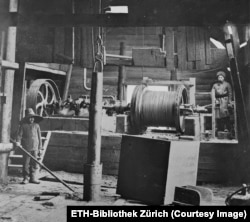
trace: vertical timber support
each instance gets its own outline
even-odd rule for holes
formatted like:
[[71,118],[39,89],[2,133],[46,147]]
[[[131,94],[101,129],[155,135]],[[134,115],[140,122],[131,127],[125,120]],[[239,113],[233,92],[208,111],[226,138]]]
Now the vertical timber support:
[[103,83],[103,72],[93,72],[92,78],[90,104],[90,108],[89,127],[87,163],[84,167],[84,201],[98,201],[100,198],[100,191],[102,179],[102,164],[100,163],[101,149],[101,134],[102,112],[102,105]]
[[[4,95],[4,91],[3,86],[4,86],[3,82],[5,81],[3,81],[4,75],[4,71],[1,66],[0,64],[0,126],[3,126],[2,125],[2,103],[3,103],[5,98]],[[5,34],[4,30],[1,34],[1,38],[0,59],[2,61],[4,57],[5,47]],[[0,133],[1,135],[2,127],[0,127]]]
[[[173,50],[174,62],[174,68],[175,69],[171,70],[171,73],[170,80],[174,80],[172,81],[178,80],[177,72],[178,66],[178,60],[177,45],[176,31],[174,28],[173,33],[173,48],[174,52]],[[175,91],[177,88],[177,86],[175,85],[171,85],[169,89],[169,91]]]
[[[2,79],[1,90],[6,97],[3,103],[1,101],[1,107],[0,111],[1,111],[0,119],[1,125],[0,124],[1,129],[0,140],[0,184],[7,184],[8,168],[8,160],[9,154],[12,149],[13,145],[9,142],[10,140],[11,120],[12,110],[13,96],[14,80],[14,76],[15,70],[6,68],[7,69],[3,70],[4,74]],[[16,27],[9,26],[7,35],[6,60],[9,62],[15,62],[16,44]],[[9,13],[16,13],[18,10],[18,0],[9,0]],[[1,57],[4,58],[4,47],[2,49],[1,53]],[[4,37],[3,35],[2,40],[3,42]]]
[[[15,71],[14,70],[6,70],[4,88],[4,93],[6,96],[6,103],[3,104],[2,109],[2,123],[1,142],[4,143],[8,143],[10,138],[11,120],[12,109],[13,95],[14,75]],[[11,62],[15,62],[16,39],[16,27],[9,27],[8,29],[7,46],[6,59]]]
[[71,64],[69,66],[68,70],[66,74],[66,77],[64,89],[62,99],[63,101],[67,100],[68,96],[68,94],[70,83],[72,73],[74,61],[72,60]]
[[[244,144],[242,144],[243,150],[243,152],[248,152],[250,151],[249,147],[250,139],[250,133],[247,119],[248,117],[243,93],[242,84],[240,76],[240,70],[238,66],[238,62],[237,58],[239,47],[238,33],[236,27],[229,23],[227,23],[224,28],[225,32],[225,40],[227,53],[229,60],[229,66],[230,64],[232,82],[235,93],[236,112],[237,112],[239,118],[240,118],[246,121],[244,121],[239,122],[242,124],[237,124],[238,127],[239,125],[240,131],[239,140],[244,141]],[[238,119],[234,121],[238,121],[240,119]]]
[[[9,153],[12,147],[12,143],[11,145],[9,141],[10,139],[11,121],[12,109],[13,95],[14,73],[15,71],[10,69],[6,69],[5,71],[4,86],[3,91],[6,96],[6,100],[3,104],[2,102],[2,107],[1,112],[2,110],[1,121],[1,138],[0,159],[0,184],[6,184],[7,182],[8,170],[8,161]],[[16,27],[9,27],[8,29],[7,46],[6,57],[7,61],[14,62],[15,60],[16,38]]]
[[214,139],[216,135],[215,134],[215,133],[217,129],[216,122],[216,117],[215,119],[216,114],[216,110],[215,97],[215,91],[213,88],[211,92],[212,109],[212,131],[211,135],[212,133],[212,138]]
[[[117,99],[121,101],[124,100],[126,100],[126,93],[125,86],[126,88],[125,84],[126,74],[125,66],[119,66],[119,71],[118,82],[118,86]],[[120,55],[124,55],[125,53],[125,47],[124,42],[121,42],[120,45]]]
[[[72,59],[66,59],[70,62],[68,70],[66,74],[65,86],[64,87],[63,95],[62,97],[63,101],[67,100],[68,96],[68,94],[71,78],[73,67],[75,60],[75,27],[72,27],[72,34],[71,51]],[[71,12],[74,16],[75,12],[75,2],[76,1],[72,0],[71,4]]]
[[250,140],[250,134],[248,122],[248,116],[242,87],[242,83],[240,75],[240,68],[238,65],[238,61],[239,61],[237,57],[239,48],[239,39],[237,29],[235,25],[228,23],[224,26],[225,38],[226,48],[230,66],[231,71],[231,75],[233,86],[235,93],[235,100],[237,117],[236,122],[236,127],[239,127],[239,130],[236,132],[239,132],[238,138],[241,149],[239,153],[240,159],[240,167],[239,174],[240,172],[241,181],[249,182],[250,178],[249,171],[250,167],[249,160],[249,154],[250,150],[249,146]]

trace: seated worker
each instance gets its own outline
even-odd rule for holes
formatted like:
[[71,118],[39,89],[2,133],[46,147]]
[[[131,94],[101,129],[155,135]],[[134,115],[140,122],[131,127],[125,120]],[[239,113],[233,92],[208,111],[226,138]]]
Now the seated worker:
[[215,110],[215,116],[217,128],[217,131],[231,131],[230,114],[229,109],[228,109],[232,102],[232,89],[230,84],[226,80],[225,82],[226,73],[222,71],[218,71],[216,75],[217,79],[217,82],[213,84],[212,90],[213,88],[215,92],[215,106],[219,108]]
[[[22,119],[18,130],[16,142],[16,146],[20,146],[22,144],[23,148],[29,152],[33,157],[37,159],[40,154],[42,148],[42,144],[40,127],[38,123],[42,120],[43,120],[43,117],[39,116],[34,113],[33,109],[30,108],[25,111],[25,117]],[[22,184],[27,184],[28,182],[37,184],[41,183],[36,179],[36,173],[38,169],[38,164],[27,155],[25,153],[23,156],[23,180]],[[29,178],[30,176],[30,180],[28,180]]]

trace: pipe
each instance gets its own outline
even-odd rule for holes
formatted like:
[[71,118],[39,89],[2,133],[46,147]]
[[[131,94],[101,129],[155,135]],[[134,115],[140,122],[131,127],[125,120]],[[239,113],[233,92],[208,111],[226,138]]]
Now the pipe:
[[88,201],[92,200],[93,201],[98,201],[100,198],[100,191],[102,176],[102,164],[100,163],[101,151],[101,135],[102,113],[102,105],[103,83],[103,72],[93,72],[92,79],[91,87],[90,108],[89,127],[88,136],[88,145],[87,162],[84,166],[84,200]]
[[89,91],[92,89],[88,87],[87,86],[87,70],[88,69],[84,68],[83,75],[83,86],[85,90]]
[[113,100],[115,100],[115,97],[111,95],[103,95],[103,98],[109,98]]

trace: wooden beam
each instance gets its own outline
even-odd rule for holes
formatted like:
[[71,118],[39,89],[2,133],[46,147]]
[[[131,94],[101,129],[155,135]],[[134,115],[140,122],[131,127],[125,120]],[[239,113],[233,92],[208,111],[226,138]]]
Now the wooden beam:
[[106,61],[106,65],[110,65],[121,66],[132,66],[133,64],[132,60],[123,60],[111,59],[107,59]]
[[[19,22],[27,25],[34,24],[32,25],[63,26],[91,25],[100,26],[150,26],[154,25],[165,26],[182,26],[191,25],[195,26],[202,25],[223,25],[227,19],[239,24],[247,24],[249,21],[249,4],[248,0],[211,0],[207,1],[201,0],[159,0],[155,1],[149,0],[139,0],[135,1],[125,1],[129,9],[129,14],[105,14],[99,15],[90,13],[97,13],[97,11],[94,7],[97,1],[91,1],[92,5],[90,5],[90,1],[76,1],[76,14],[75,16],[60,14],[52,15],[48,13],[52,13],[51,4],[45,6],[47,1],[37,4],[32,3],[32,1],[21,1],[19,2],[21,10],[19,18]],[[2,14],[4,11],[0,9],[0,21],[5,18],[9,18]],[[59,3],[62,9],[63,0]],[[43,7],[44,10],[39,9],[38,5]],[[28,8],[31,13],[26,13]],[[87,13],[85,14],[78,14],[80,13]]]
[[[193,83],[189,81],[177,81],[168,80],[164,81],[154,81],[150,82],[152,81],[145,82],[149,85],[163,86],[172,85],[182,85],[193,86],[194,83]],[[143,83],[143,81],[126,81],[125,84],[128,85],[139,85]]]
[[[22,26],[43,26],[54,27],[61,26],[66,27],[93,26],[100,27],[98,26],[109,27],[124,27],[147,26],[204,26],[213,25],[220,26],[224,24],[226,17],[211,17],[198,19],[196,16],[182,17],[184,16],[178,17],[174,12],[167,14],[164,15],[166,16],[158,17],[155,15],[142,17],[136,16],[117,14],[118,15],[110,14],[85,14],[63,15],[61,14],[47,15],[43,13],[35,13],[27,15],[27,14],[19,16],[18,19],[18,24]],[[243,16],[234,18],[235,24],[247,24],[250,19],[243,15]]]
[[[120,100],[124,100],[126,92],[125,91],[125,87],[124,85],[126,77],[126,71],[125,66],[119,66],[118,80],[117,95],[117,99]],[[124,42],[121,42],[120,45],[120,53],[121,57],[124,56],[125,52],[125,47]]]
[[[64,75],[64,76],[66,75],[66,71],[60,69],[62,68],[61,64],[58,64],[54,63],[50,65],[49,63],[25,63],[25,67],[26,69],[30,69],[40,71],[47,72],[60,75]],[[69,65],[63,65],[68,67],[66,68],[69,69]]]
[[110,54],[106,54],[106,57],[113,58],[121,59],[128,60],[132,60],[132,57],[130,56],[120,55]]
[[[6,143],[8,143],[10,138],[11,123],[12,107],[13,95],[14,75],[14,70],[6,70],[5,80],[4,87],[4,91],[5,95],[7,95],[6,99],[6,103],[2,105],[2,122],[1,120],[2,125],[1,138],[1,142]],[[8,32],[7,44],[6,59],[11,62],[15,62],[16,42],[16,27],[9,27]]]
[[4,60],[0,60],[0,68],[2,65],[3,68],[10,69],[19,69],[19,64],[17,63]]

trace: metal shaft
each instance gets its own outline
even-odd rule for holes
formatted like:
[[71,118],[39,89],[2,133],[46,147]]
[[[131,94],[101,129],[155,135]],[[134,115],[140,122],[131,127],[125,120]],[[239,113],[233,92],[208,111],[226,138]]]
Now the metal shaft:
[[93,72],[92,79],[90,105],[89,131],[88,142],[88,147],[87,164],[84,165],[84,200],[89,201],[98,201],[100,197],[100,190],[102,175],[102,166],[100,162],[101,150],[101,133],[102,111],[102,105],[103,83],[103,72]]
[[[33,160],[37,163],[48,172],[60,182],[69,189],[74,192],[75,192],[74,190],[63,181],[60,179],[50,170],[43,164],[40,162],[28,152],[21,146],[18,146],[25,154],[32,158],[32,160]],[[12,139],[10,139],[11,142],[16,142]]]

